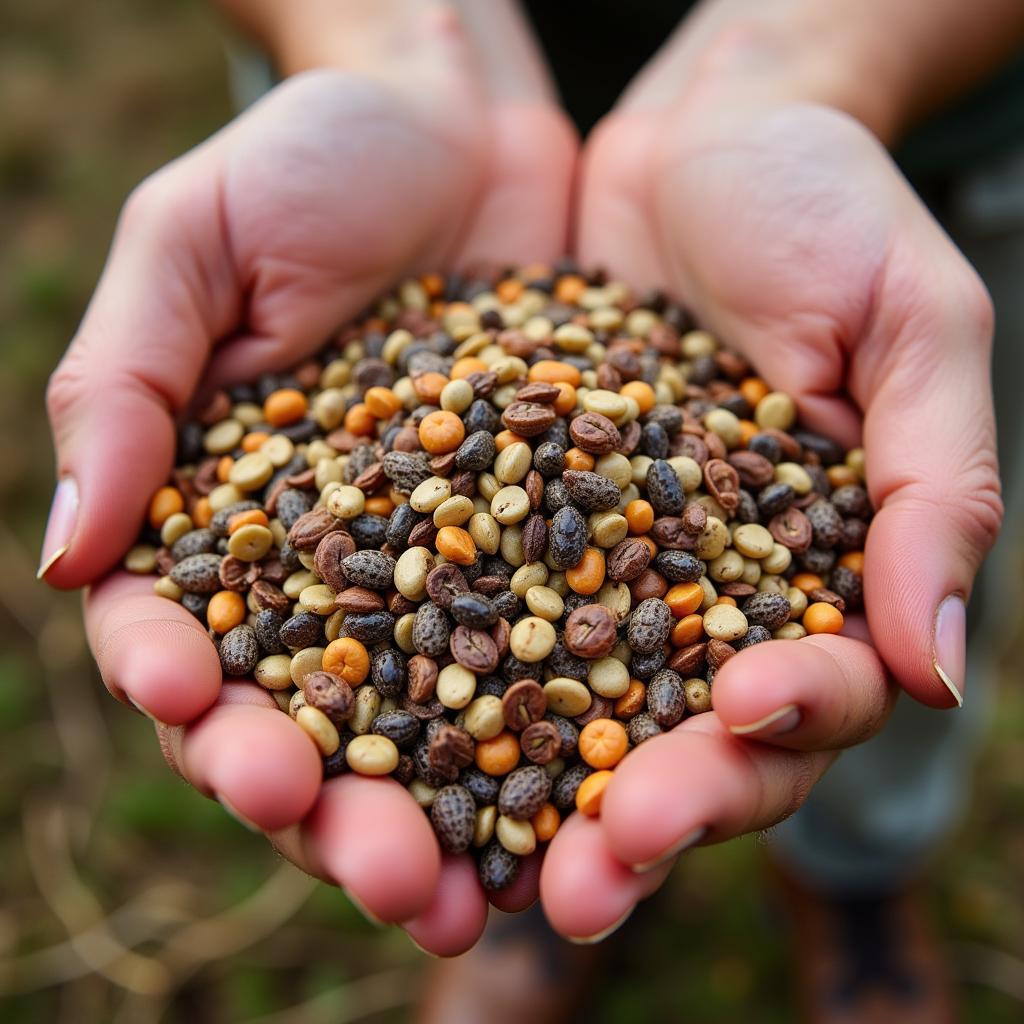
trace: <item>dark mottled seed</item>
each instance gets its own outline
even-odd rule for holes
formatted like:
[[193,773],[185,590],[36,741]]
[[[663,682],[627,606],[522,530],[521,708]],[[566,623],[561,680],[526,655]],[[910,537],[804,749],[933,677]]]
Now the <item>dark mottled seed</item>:
[[442,849],[449,853],[458,854],[468,849],[472,841],[474,829],[476,805],[472,794],[461,785],[449,785],[438,791],[432,804],[430,814],[433,827]]
[[672,612],[667,604],[659,598],[650,598],[640,603],[633,611],[630,617],[627,633],[628,642],[633,650],[640,653],[650,653],[662,647],[667,641],[673,622]]
[[684,496],[681,484],[672,466],[666,460],[658,459],[652,462],[646,474],[646,485],[648,497],[657,514],[663,516],[677,516],[682,513],[684,506]]
[[837,560],[837,553],[832,550],[825,550],[815,547],[811,547],[797,555],[797,563],[802,570],[824,576],[831,571]]
[[181,603],[184,608],[199,620],[206,624],[206,613],[210,598],[208,594],[191,593],[187,592],[182,595]]
[[545,720],[555,726],[560,736],[560,746],[558,752],[558,757],[568,758],[574,755],[578,749],[579,729],[573,721],[561,715],[549,714],[545,716]]
[[500,593],[492,599],[494,606],[500,617],[510,621],[518,615],[521,604],[520,600],[515,594],[507,590]]
[[348,732],[339,732],[339,747],[334,753],[323,759],[323,775],[325,779],[333,778],[346,773],[350,770],[347,763],[346,754],[347,746],[356,735]]
[[399,493],[410,494],[421,483],[432,475],[429,456],[423,452],[390,451],[386,453],[382,459],[385,474]]
[[571,504],[571,497],[563,481],[558,477],[547,482],[544,495],[544,505],[548,513],[553,516],[561,509]]
[[169,574],[171,579],[186,592],[211,594],[220,589],[219,570],[221,559],[220,555],[209,553],[201,553],[188,556],[174,566]]
[[279,638],[283,644],[294,650],[302,649],[308,647],[319,646],[324,637],[322,618],[310,612],[301,612],[286,620],[282,625],[279,631]]
[[654,675],[648,684],[646,693],[648,710],[655,721],[663,730],[671,728],[682,719],[686,708],[685,695],[682,677],[676,672],[670,669],[662,669]]
[[217,536],[210,528],[202,528],[190,531],[176,541],[171,548],[171,554],[175,561],[179,562],[192,555],[201,554],[207,554],[213,552],[216,546]]
[[259,660],[259,648],[254,630],[245,623],[228,631],[222,639],[219,650],[220,662],[225,674],[231,676],[244,676],[251,673]]
[[665,459],[669,456],[670,444],[668,435],[664,427],[659,422],[649,422],[643,425],[639,447],[640,452],[653,459]]
[[650,713],[643,712],[632,717],[627,726],[627,732],[630,742],[635,746],[664,732]]
[[389,612],[383,610],[367,613],[348,613],[344,619],[343,628],[345,635],[359,640],[365,644],[377,644],[392,639],[395,621],[395,617]]
[[516,682],[507,689],[502,698],[502,711],[506,725],[511,729],[519,731],[542,719],[547,709],[547,700],[543,689],[535,679],[523,679]]
[[478,472],[489,469],[493,462],[496,454],[496,446],[493,434],[486,430],[477,430],[466,437],[455,453],[455,465],[461,470],[467,470]]
[[830,589],[842,598],[848,608],[852,611],[859,610],[863,605],[863,581],[861,576],[852,570],[839,564],[833,569],[830,580]]
[[[383,697],[394,698],[399,696],[405,686],[407,671],[405,657],[402,652],[394,648],[388,648],[375,652],[371,661],[371,680],[373,684]],[[348,623],[348,617],[344,622]]]
[[562,479],[575,505],[587,511],[607,511],[616,507],[621,497],[621,491],[615,482],[594,472],[567,470],[562,473]]
[[501,426],[499,411],[488,401],[481,399],[477,399],[471,405],[463,417],[465,428],[467,435],[480,431],[485,431],[493,435],[499,431]]
[[454,597],[448,610],[457,624],[478,629],[483,629],[491,626],[498,620],[498,614],[493,604],[487,597],[475,592],[459,593]]
[[545,769],[539,766],[529,766],[513,770],[506,778],[501,787],[499,794],[498,807],[499,813],[518,820],[527,820],[539,811],[550,795],[552,786],[551,778]]
[[550,555],[555,567],[562,570],[575,567],[583,557],[587,543],[587,524],[582,514],[575,508],[567,505],[556,512],[553,517],[549,534],[549,547]]
[[764,518],[770,518],[787,510],[795,499],[795,493],[790,485],[782,483],[772,483],[762,489],[757,496],[757,502],[758,510]]
[[593,771],[590,767],[582,763],[577,763],[568,767],[553,781],[551,791],[551,798],[556,807],[564,811],[574,807],[577,790],[582,783]]
[[771,632],[764,626],[758,624],[754,624],[749,627],[747,632],[744,636],[733,642],[732,646],[738,651],[757,644],[772,640]]
[[361,549],[382,547],[386,542],[388,519],[381,516],[369,514],[361,514],[353,519],[349,525],[349,531],[356,547]]
[[500,781],[494,777],[486,774],[474,766],[464,768],[458,778],[460,784],[470,792],[478,806],[487,806],[496,804],[500,787]]
[[630,665],[631,674],[636,678],[642,680],[648,680],[665,665],[667,655],[661,647],[649,653],[635,652]]
[[407,544],[411,530],[421,519],[421,515],[414,510],[410,504],[406,503],[396,507],[389,518],[387,531],[385,536],[386,542],[396,548],[404,548]]
[[424,602],[417,611],[412,632],[412,643],[418,653],[435,658],[448,652],[450,633],[449,621],[443,610],[431,602]]
[[506,888],[514,882],[518,874],[519,868],[519,858],[504,848],[500,843],[493,841],[484,850],[479,862],[479,876],[482,887],[488,891],[496,891]]
[[839,513],[833,504],[825,499],[819,499],[810,505],[804,512],[811,525],[813,533],[813,543],[815,547],[826,549],[834,547],[840,539],[842,533],[843,521]]
[[452,563],[445,563],[430,570],[426,580],[426,589],[428,597],[438,607],[446,610],[450,609],[456,596],[469,593],[469,584],[466,579],[465,575],[460,567]]
[[343,679],[335,674],[324,671],[318,671],[310,674],[304,679],[302,689],[306,704],[321,711],[336,725],[340,725],[351,717],[354,711],[354,696],[350,685]]
[[788,599],[783,595],[767,592],[760,592],[749,597],[742,605],[742,610],[750,625],[761,625],[770,630],[778,629],[789,620],[792,610]]
[[261,650],[268,655],[282,653],[285,649],[285,644],[280,640],[279,631],[285,620],[281,613],[272,609],[262,609],[256,616],[253,627],[256,638]]
[[688,552],[679,550],[671,550],[659,553],[654,562],[655,569],[667,579],[673,582],[696,582],[707,572],[706,564],[700,559]]
[[863,520],[856,518],[848,518],[843,520],[841,535],[837,546],[840,551],[858,551],[863,550],[866,540],[868,526]]
[[551,442],[544,442],[538,446],[534,453],[533,460],[534,468],[546,478],[550,478],[561,474],[564,469],[565,461],[564,451],[558,444]]
[[854,517],[867,520],[871,514],[871,506],[867,493],[864,488],[858,485],[845,485],[834,490],[830,496],[830,500],[840,514],[845,517]]
[[393,710],[378,715],[371,724],[371,731],[375,734],[384,736],[394,742],[400,749],[408,747],[417,739],[420,729],[420,721],[412,714],[403,710]]
[[396,560],[380,551],[364,550],[353,553],[343,560],[342,569],[348,580],[357,585],[377,590],[389,589],[393,583]]

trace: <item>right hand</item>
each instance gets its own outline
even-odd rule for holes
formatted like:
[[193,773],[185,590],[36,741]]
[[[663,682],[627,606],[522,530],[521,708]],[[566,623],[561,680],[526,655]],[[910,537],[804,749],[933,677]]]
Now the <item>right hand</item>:
[[[501,102],[490,94],[461,30],[450,19],[435,16],[413,34],[425,53],[411,54],[395,80],[321,70],[292,78],[214,137],[145,181],[125,205],[106,268],[79,331],[49,384],[48,401],[61,482],[44,549],[44,579],[60,589],[93,584],[115,566],[136,535],[150,494],[167,479],[174,456],[174,419],[189,406],[201,381],[228,384],[292,365],[318,349],[331,332],[404,276],[428,269],[451,268],[487,258],[511,263],[555,259],[565,250],[568,197],[576,143],[562,116],[542,97]],[[153,594],[150,581],[118,572],[91,587],[86,600],[87,634],[107,686],[118,699],[129,700],[156,720],[165,756],[187,780],[269,834],[284,853],[309,872],[341,885],[378,919],[403,923],[417,942],[436,953],[455,953],[471,945],[482,930],[488,905],[469,858],[442,857],[424,813],[394,781],[346,776],[321,785],[321,763],[308,739],[257,685],[223,681],[218,656],[202,625],[182,608]],[[518,889],[501,897],[509,909],[532,901],[538,873],[524,869]]]

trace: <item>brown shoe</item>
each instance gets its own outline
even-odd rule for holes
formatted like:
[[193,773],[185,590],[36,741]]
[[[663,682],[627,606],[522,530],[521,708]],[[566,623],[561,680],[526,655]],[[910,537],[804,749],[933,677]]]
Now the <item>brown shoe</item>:
[[476,947],[459,957],[437,962],[430,971],[425,993],[416,1018],[418,1024],[562,1024],[572,1021],[604,956],[606,944],[579,946],[564,941],[549,927],[538,905],[524,912],[508,916],[492,909],[486,930]]
[[890,893],[845,896],[825,895],[803,888],[790,878],[782,877],[782,890],[794,933],[798,997],[803,1019],[810,1024],[955,1024],[958,1019],[950,971],[943,950],[918,893],[908,889]]

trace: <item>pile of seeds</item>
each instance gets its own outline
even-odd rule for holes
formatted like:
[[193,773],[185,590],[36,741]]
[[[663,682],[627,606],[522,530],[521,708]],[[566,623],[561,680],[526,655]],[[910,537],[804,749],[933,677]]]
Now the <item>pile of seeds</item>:
[[863,484],[864,456],[798,427],[796,406],[660,294],[640,299],[623,286],[565,265],[468,278],[428,275],[408,283],[292,372],[222,391],[180,433],[178,463],[170,483],[153,495],[144,537],[125,559],[128,570],[160,573],[155,592],[179,602],[207,626],[227,677],[253,677],[309,736],[323,757],[324,774],[392,775],[426,809],[444,850],[477,850],[482,885],[497,890],[514,880],[520,858],[551,838],[572,808],[594,816],[614,768],[630,748],[709,708],[715,672],[740,649],[765,641],[840,630],[844,611],[861,606],[863,550],[871,509]]

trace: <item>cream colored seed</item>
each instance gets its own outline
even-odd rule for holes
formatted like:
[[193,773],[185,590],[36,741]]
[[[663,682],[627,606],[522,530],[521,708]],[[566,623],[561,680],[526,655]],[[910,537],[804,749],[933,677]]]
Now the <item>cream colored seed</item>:
[[438,506],[433,513],[433,524],[440,529],[446,526],[462,526],[473,514],[473,502],[469,497],[462,495],[453,495]]
[[704,596],[699,611],[702,613],[706,612],[710,607],[714,606],[718,597],[717,592],[713,585],[707,576],[701,576],[698,582],[704,592]]
[[556,677],[545,683],[543,687],[549,710],[567,717],[574,717],[583,713],[589,709],[592,701],[591,692],[585,684],[576,680],[565,677]]
[[546,586],[537,585],[529,588],[525,595],[525,601],[530,611],[535,615],[552,622],[557,621],[564,612],[564,603],[562,597],[554,590]]
[[714,582],[729,582],[737,580],[742,576],[744,568],[743,557],[736,550],[728,549],[708,562],[708,575]]
[[315,584],[302,590],[299,596],[300,603],[307,609],[315,614],[326,616],[332,614],[335,610],[335,599],[336,595],[333,589],[325,584]]
[[681,340],[681,347],[684,357],[690,360],[712,355],[717,351],[718,344],[715,338],[707,331],[695,330],[686,333]]
[[467,529],[477,548],[485,554],[492,555],[498,551],[501,538],[501,531],[497,522],[489,511],[477,511],[469,519]]
[[273,544],[273,535],[268,527],[251,523],[238,528],[228,539],[228,550],[231,555],[243,561],[252,562],[258,561],[266,555]]
[[475,740],[482,741],[496,737],[504,728],[504,718],[501,699],[492,695],[486,695],[475,699],[466,707],[463,727]]
[[775,639],[796,640],[801,639],[808,634],[805,628],[800,622],[791,621],[786,623],[773,632],[772,636]]
[[352,716],[348,721],[349,730],[358,735],[363,735],[369,733],[373,721],[380,712],[382,699],[378,691],[370,683],[357,688],[354,692],[354,708]]
[[620,421],[626,414],[628,407],[624,397],[610,390],[597,389],[589,392],[584,398],[582,404],[586,411],[603,415],[614,421]]
[[368,776],[378,776],[387,775],[397,767],[400,753],[392,740],[384,736],[372,734],[365,734],[356,737],[350,741],[345,751],[345,759],[350,768],[358,774]]
[[614,615],[618,624],[625,622],[631,611],[632,597],[628,585],[624,583],[617,583],[607,580],[598,591],[597,598],[598,603],[611,611]]
[[157,549],[150,545],[136,545],[130,549],[124,559],[123,565],[126,570],[132,573],[146,575],[155,571],[157,564]]
[[648,456],[642,455],[638,455],[630,458],[631,474],[631,483],[638,486],[645,485],[647,473],[654,460]]
[[606,511],[591,513],[588,519],[588,526],[591,540],[596,546],[607,549],[613,547],[625,538],[628,531],[628,523],[624,516],[617,512]]
[[524,478],[531,468],[533,453],[529,445],[524,442],[513,442],[496,455],[493,467],[493,473],[497,480],[503,484],[516,484]]
[[345,614],[342,610],[338,610],[329,615],[324,624],[324,630],[327,641],[330,643],[339,638]]
[[512,628],[510,636],[510,647],[513,655],[521,661],[528,663],[535,663],[541,661],[551,653],[556,641],[556,633],[550,622],[535,616],[520,619]]
[[242,424],[243,427],[250,430],[259,424],[263,423],[263,413],[262,406],[255,403],[247,402],[243,402],[235,405],[232,410],[232,417]]
[[866,467],[865,453],[863,448],[858,447],[849,451],[846,456],[845,460],[845,464],[851,469],[863,480],[865,479]]
[[162,544],[169,547],[187,533],[193,529],[193,523],[191,518],[187,513],[179,512],[173,514],[166,519],[161,527],[160,536]]
[[394,639],[396,644],[405,654],[410,655],[416,653],[412,637],[412,633],[416,616],[411,612],[400,617],[394,627]]
[[286,654],[276,654],[265,657],[258,662],[254,670],[254,678],[258,684],[269,690],[282,690],[290,688],[293,684],[291,673],[291,657]]
[[729,642],[738,639],[746,634],[748,627],[747,619],[739,609],[730,605],[722,604],[711,607],[703,615],[703,628],[709,637]]
[[615,657],[603,657],[589,663],[588,680],[591,689],[600,696],[611,699],[616,699],[627,692],[630,679],[628,670],[625,664]]
[[470,407],[474,399],[474,392],[471,384],[466,379],[450,380],[442,390],[440,396],[440,405],[443,410],[450,411],[460,414]]
[[790,604],[791,610],[791,619],[796,620],[800,619],[806,610],[809,602],[807,595],[801,589],[794,587],[790,587],[785,591],[785,595]]
[[695,677],[685,680],[683,685],[687,711],[693,714],[700,714],[711,710],[711,688],[705,679]]
[[565,323],[554,330],[552,338],[556,346],[564,351],[573,352],[584,352],[595,340],[592,332],[583,326],[572,323]]
[[[305,695],[303,689],[298,689],[293,692],[288,699],[287,713],[294,719],[300,709],[306,705]],[[274,691],[277,692],[285,692],[283,691]]]
[[168,576],[164,576],[155,581],[153,588],[155,594],[162,597],[175,601],[180,602],[184,594],[183,589],[179,586]]
[[432,553],[426,547],[418,546],[404,551],[397,560],[394,573],[394,586],[408,600],[421,601],[426,595],[426,578],[435,563]]
[[475,674],[457,663],[446,666],[439,672],[436,687],[436,695],[441,704],[446,707],[458,710],[466,707],[473,698],[476,687],[476,678]]
[[477,488],[478,492],[489,504],[501,489],[501,484],[491,472],[480,472],[477,477]]
[[788,394],[776,391],[766,394],[757,404],[754,411],[754,420],[761,429],[773,428],[785,431],[792,427],[796,418],[796,409],[794,401]]
[[779,574],[785,572],[792,563],[792,554],[789,549],[782,545],[777,543],[773,543],[772,549],[769,555],[762,560],[762,569],[764,573]]
[[244,493],[236,486],[229,482],[220,485],[213,489],[207,497],[212,511],[217,512],[244,499]]
[[558,571],[550,571],[546,585],[564,599],[569,594],[570,589],[566,578],[564,572]]
[[295,721],[310,737],[316,745],[322,756],[327,757],[337,751],[340,741],[337,729],[324,713],[316,708],[306,705],[299,709],[296,715]]
[[414,489],[409,499],[409,503],[415,511],[423,513],[431,513],[440,505],[451,496],[451,482],[441,477],[434,476],[425,480]]
[[420,779],[415,779],[408,785],[407,790],[419,806],[425,809],[429,809],[432,805],[436,796],[437,790]]
[[290,697],[286,691],[270,691],[270,695],[277,705],[280,710],[285,713],[289,712]]
[[694,551],[698,558],[708,561],[715,559],[724,551],[729,540],[729,532],[723,521],[715,516],[709,516],[702,532],[696,539]]
[[234,462],[228,474],[228,480],[245,492],[256,490],[263,487],[274,473],[274,466],[268,457],[263,453],[256,451],[244,455]]
[[761,564],[757,559],[747,558],[743,558],[743,571],[740,577],[740,581],[749,585],[756,586],[762,575],[762,569]]
[[632,480],[632,465],[627,457],[618,452],[610,452],[596,460],[594,470],[598,474],[613,480],[620,489],[625,488]]
[[513,567],[521,567],[525,562],[525,558],[522,543],[522,528],[517,525],[506,526],[502,531],[499,543],[499,551],[506,562]]
[[407,330],[401,328],[391,332],[386,339],[380,356],[387,362],[394,365],[403,351],[414,342],[414,336]]
[[546,565],[540,561],[522,565],[513,575],[510,582],[510,590],[521,599],[525,598],[530,589],[546,585],[549,573]]
[[351,485],[341,485],[331,492],[325,503],[329,512],[338,519],[348,520],[357,517],[365,510],[365,493],[360,489]]
[[675,456],[668,460],[676,474],[681,486],[686,494],[697,490],[703,482],[703,474],[701,468],[695,460],[688,456]]
[[324,431],[330,431],[341,425],[345,415],[347,403],[344,392],[340,388],[332,387],[322,391],[313,399],[311,409],[313,419]]
[[491,397],[491,401],[499,410],[503,410],[509,406],[515,399],[515,395],[518,390],[517,384],[508,384],[504,386],[497,388]]
[[566,765],[565,758],[557,757],[547,763],[544,767],[546,771],[552,779],[557,778],[565,769]]
[[719,437],[728,449],[733,449],[741,442],[742,432],[738,417],[727,409],[718,408],[710,411],[704,416],[704,426]]
[[304,448],[300,448],[300,453],[305,459],[307,464],[310,468],[314,468],[323,460],[334,460],[337,456],[337,452],[331,446],[327,445],[325,441],[317,439],[308,443]]
[[497,809],[495,805],[488,805],[477,809],[475,818],[473,836],[473,845],[478,848],[485,846],[490,841],[494,834],[497,817]]
[[203,444],[204,448],[209,454],[216,455],[228,454],[238,447],[245,433],[245,429],[241,422],[234,418],[221,421],[208,429],[204,435]]
[[814,486],[812,479],[805,469],[799,464],[792,462],[783,462],[776,465],[774,474],[775,482],[789,485],[797,495],[804,495],[810,493]]
[[747,523],[734,528],[732,536],[733,545],[741,554],[750,558],[760,559],[768,557],[772,553],[775,542],[771,534],[764,526],[754,523]]
[[520,856],[526,856],[534,852],[536,845],[536,838],[534,830],[529,821],[513,819],[505,815],[499,815],[495,827],[495,833],[500,844],[510,852]]
[[303,567],[312,574],[316,576],[315,569],[315,552],[313,551],[297,552],[298,558]]
[[491,513],[498,522],[504,525],[508,525],[520,522],[527,516],[530,510],[530,502],[526,491],[521,487],[515,485],[503,487],[495,493],[491,500]]
[[289,668],[292,681],[296,686],[302,686],[305,680],[309,675],[322,669],[323,662],[324,648],[320,647],[311,647],[298,651],[292,656]]
[[342,387],[350,382],[352,366],[345,359],[334,359],[325,366],[320,375],[319,384],[322,389]]

